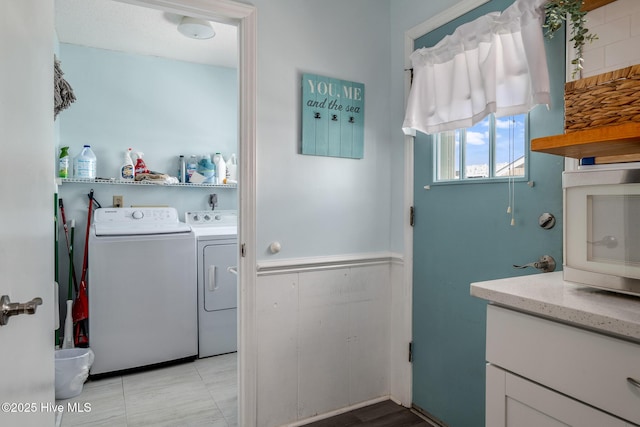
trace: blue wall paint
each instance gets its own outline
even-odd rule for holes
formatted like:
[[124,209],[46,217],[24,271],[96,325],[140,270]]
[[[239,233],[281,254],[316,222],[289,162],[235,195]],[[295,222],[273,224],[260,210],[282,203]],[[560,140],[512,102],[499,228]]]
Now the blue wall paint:
[[[390,189],[392,180],[402,180],[400,168],[391,175],[390,157],[393,150],[401,149],[390,144],[389,98],[390,59],[389,0],[251,0],[258,10],[258,47],[257,182],[257,261],[389,251],[390,237]],[[364,159],[356,160],[333,157],[300,155],[301,127],[300,102],[301,98],[300,81],[304,72],[363,83],[365,87]],[[282,245],[282,251],[276,255],[268,251],[269,243],[278,240]]]
[[[116,177],[123,160],[124,151],[129,147],[142,152],[148,169],[177,175],[178,155],[204,155],[220,151],[226,156],[237,152],[237,71],[233,69],[119,52],[61,43],[59,52],[65,76],[73,88],[77,101],[57,117],[60,127],[59,146],[69,145],[72,157],[79,153],[83,144],[90,144],[98,159],[97,174],[101,177]],[[93,185],[98,200],[105,206],[110,206],[114,194],[124,195],[125,205],[167,205],[176,207],[181,214],[187,210],[208,209],[207,200],[209,193],[217,193],[219,197],[219,208],[233,209],[237,207],[237,190],[184,188],[156,188],[123,186]],[[68,206],[67,214],[83,218],[86,210],[86,185],[64,184],[59,191]]]
[[[433,149],[429,137],[419,134],[415,142],[415,191],[416,221],[414,237],[413,335],[415,352],[413,371],[413,402],[452,427],[476,427],[484,424],[485,356],[485,303],[468,295],[470,282],[533,273],[513,269],[511,265],[533,261],[543,254],[551,254],[561,265],[562,253],[562,227],[561,220],[551,232],[540,229],[537,224],[538,215],[546,211],[562,216],[561,172],[563,168],[563,157],[535,153],[531,155],[529,177],[536,184],[532,189],[524,182],[516,183],[515,210],[516,226],[510,227],[510,216],[506,213],[508,192],[506,183],[435,185],[427,192],[423,185],[432,184]],[[561,133],[563,128],[564,38],[559,36],[546,46],[552,84],[552,107],[549,111],[542,105],[531,112],[529,132],[532,138]],[[416,41],[415,48],[433,45],[463,21],[457,20],[451,26]],[[492,11],[504,9],[512,0],[494,0],[470,13],[468,20]]]
[[[211,154],[218,150],[227,155],[237,152],[237,71],[233,69],[131,54],[60,43],[59,53],[65,77],[73,88],[77,101],[57,116],[56,125],[59,129],[58,146],[69,145],[72,157],[78,154],[83,144],[90,144],[98,159],[97,172],[100,177],[116,177],[123,160],[124,151],[129,147],[144,152],[146,165],[153,170],[176,174],[178,154]],[[125,204],[175,206],[181,215],[187,210],[200,210],[209,209],[207,202],[210,193],[218,193],[219,209],[237,209],[237,191],[231,189],[91,184],[64,184],[58,188],[60,196],[64,200],[67,219],[76,219],[77,234],[84,236],[87,213],[87,194],[92,187],[97,200],[105,207],[111,206],[113,195],[123,195]],[[75,251],[77,265],[82,265],[83,239],[77,239]]]
[[129,147],[144,152],[145,162],[150,169],[176,175],[179,154],[212,154],[219,150],[226,156],[237,152],[237,70],[205,65],[66,44],[61,44],[60,56],[63,62],[65,77],[73,87],[77,100],[70,108],[60,115],[60,144],[71,146],[72,156],[78,153],[83,144],[90,144],[98,159],[98,177],[117,177],[124,152]]

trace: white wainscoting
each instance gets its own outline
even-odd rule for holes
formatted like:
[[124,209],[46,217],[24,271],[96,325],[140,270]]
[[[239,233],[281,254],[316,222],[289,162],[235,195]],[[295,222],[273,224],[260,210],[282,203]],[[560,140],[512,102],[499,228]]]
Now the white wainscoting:
[[389,255],[364,255],[284,261],[259,264],[256,288],[258,345],[257,388],[257,426],[270,427],[295,424],[303,420],[336,413],[365,402],[391,396],[392,340],[391,336],[393,283],[402,284],[402,274],[397,274],[402,261]]

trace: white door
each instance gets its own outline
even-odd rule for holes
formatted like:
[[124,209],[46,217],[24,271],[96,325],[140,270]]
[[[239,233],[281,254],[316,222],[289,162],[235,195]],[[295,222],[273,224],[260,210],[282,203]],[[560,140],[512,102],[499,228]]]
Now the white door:
[[53,0],[11,0],[0,2],[0,154],[2,158],[0,169],[0,295],[9,295],[11,302],[25,302],[40,296],[44,301],[35,314],[13,316],[0,331],[0,426],[51,426],[54,422],[54,414],[50,405],[54,403],[54,354],[53,225],[54,203],[53,87]]

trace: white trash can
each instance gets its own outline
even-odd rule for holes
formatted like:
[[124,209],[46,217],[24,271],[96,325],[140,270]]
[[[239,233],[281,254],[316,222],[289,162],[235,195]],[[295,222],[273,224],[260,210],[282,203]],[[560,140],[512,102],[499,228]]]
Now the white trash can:
[[82,391],[84,383],[88,377],[89,371],[94,359],[94,352],[89,348],[73,348],[69,349],[61,349],[55,351],[55,398],[58,400],[71,398],[79,395]]

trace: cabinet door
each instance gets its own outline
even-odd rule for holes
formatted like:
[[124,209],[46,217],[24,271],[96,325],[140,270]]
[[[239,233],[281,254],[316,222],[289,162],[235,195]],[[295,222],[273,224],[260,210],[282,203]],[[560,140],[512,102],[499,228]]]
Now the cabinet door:
[[542,386],[512,374],[488,363],[487,368],[486,399],[486,426],[495,427],[559,427],[563,426],[584,427],[626,427],[630,425],[619,419],[597,410],[580,402],[567,397]]

